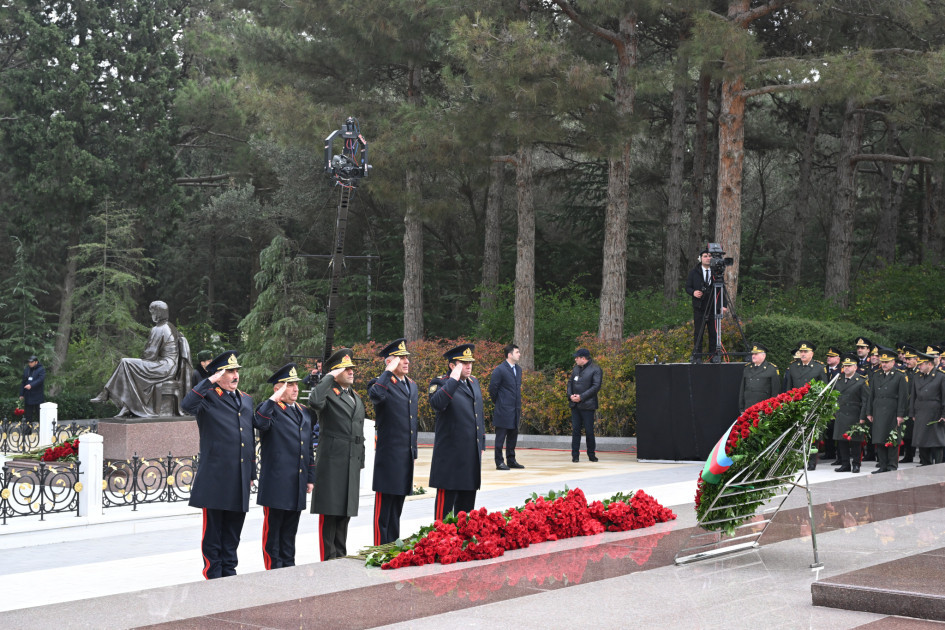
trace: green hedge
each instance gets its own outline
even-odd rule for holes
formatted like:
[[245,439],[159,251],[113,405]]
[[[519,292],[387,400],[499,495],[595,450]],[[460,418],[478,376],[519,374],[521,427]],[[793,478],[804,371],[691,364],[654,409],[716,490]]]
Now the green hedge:
[[[53,397],[47,397],[46,402],[53,402],[58,405],[57,414],[59,423],[66,423],[76,420],[107,418],[113,417],[117,411],[116,407],[109,403],[92,404],[89,400],[89,396],[82,394],[67,394],[63,393]],[[0,397],[0,418],[13,419],[13,412],[18,402],[18,396]]]

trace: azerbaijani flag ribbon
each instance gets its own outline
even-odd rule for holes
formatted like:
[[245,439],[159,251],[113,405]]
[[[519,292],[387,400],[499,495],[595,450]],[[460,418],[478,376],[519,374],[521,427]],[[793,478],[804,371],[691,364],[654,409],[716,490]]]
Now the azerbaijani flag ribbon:
[[724,473],[732,464],[733,460],[728,457],[725,450],[726,443],[731,432],[737,422],[737,419],[725,432],[708,457],[701,475],[702,479],[708,483],[717,484]]

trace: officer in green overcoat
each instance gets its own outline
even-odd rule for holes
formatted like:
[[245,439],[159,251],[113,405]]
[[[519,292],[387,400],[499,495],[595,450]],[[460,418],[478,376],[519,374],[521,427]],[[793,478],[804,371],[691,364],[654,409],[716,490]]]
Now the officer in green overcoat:
[[365,462],[364,430],[365,408],[360,396],[353,390],[354,374],[351,349],[343,348],[334,353],[327,362],[328,373],[314,388],[309,399],[309,407],[317,413],[320,426],[319,442],[316,449],[315,478],[311,512],[319,514],[319,535],[321,560],[346,556],[346,537],[350,517],[357,516],[360,490],[360,472]]
[[840,466],[834,471],[859,473],[860,469],[863,437],[848,433],[854,425],[866,425],[869,411],[870,392],[868,378],[858,373],[859,362],[856,353],[844,353],[841,358],[841,369],[842,373],[835,386],[835,391],[840,392],[833,430],[833,437],[837,443]]
[[904,372],[896,368],[897,354],[893,349],[878,346],[878,354],[881,368],[870,380],[870,399],[868,420],[872,423],[871,440],[875,447],[878,460],[878,467],[874,474],[898,469],[898,452],[900,439],[889,440],[890,431],[897,428],[903,423],[908,411],[910,388],[909,378]]
[[827,370],[825,364],[813,358],[813,354],[817,347],[809,341],[804,340],[799,342],[797,350],[798,361],[791,363],[785,370],[783,391],[801,387],[811,381],[816,380],[826,382]]
[[936,368],[939,356],[938,350],[928,345],[925,353],[917,352],[918,358],[917,372],[913,380],[910,414],[914,420],[913,445],[918,448],[921,466],[942,463],[945,452],[945,375]]
[[777,396],[780,392],[780,376],[777,366],[766,360],[767,347],[762,344],[756,342],[751,349],[751,361],[744,367],[739,394],[739,407],[741,411],[771,397]]

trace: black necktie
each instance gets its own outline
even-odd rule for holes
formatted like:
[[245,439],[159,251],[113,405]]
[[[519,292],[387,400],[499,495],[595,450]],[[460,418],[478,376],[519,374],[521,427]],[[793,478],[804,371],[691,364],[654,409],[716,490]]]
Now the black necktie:
[[705,283],[708,284],[710,280],[709,275],[709,270],[705,268],[704,273]]

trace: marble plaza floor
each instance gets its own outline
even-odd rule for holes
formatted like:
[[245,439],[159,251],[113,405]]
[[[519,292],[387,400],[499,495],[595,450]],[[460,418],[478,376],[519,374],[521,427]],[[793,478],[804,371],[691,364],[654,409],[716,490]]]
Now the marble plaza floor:
[[[734,556],[677,567],[672,560],[694,530],[693,494],[700,465],[640,463],[632,453],[600,453],[600,462],[571,463],[568,451],[519,450],[525,470],[495,471],[487,454],[477,505],[497,510],[522,503],[530,493],[579,486],[591,500],[642,488],[678,513],[678,520],[642,530],[545,543],[482,562],[379,571],[350,558],[317,563],[314,515],[303,514],[298,541],[298,567],[265,572],[261,555],[261,510],[255,507],[247,517],[240,548],[239,576],[207,582],[200,579],[200,512],[179,505],[147,506],[136,513],[109,509],[105,523],[83,524],[73,517],[51,517],[48,523],[15,519],[0,529],[0,628],[34,628],[348,628],[704,628],[945,629],[945,624],[901,615],[945,620],[945,465],[918,468],[907,463],[897,472],[871,476],[872,464],[866,463],[861,474],[837,473],[824,464],[810,475],[822,569],[810,570],[813,555],[804,494],[796,491],[761,541],[761,548]],[[365,495],[349,531],[349,552],[370,543],[373,495]],[[427,493],[406,502],[402,531],[407,534],[432,521],[433,497]],[[416,482],[425,486],[430,451],[422,450]]]

